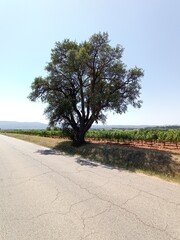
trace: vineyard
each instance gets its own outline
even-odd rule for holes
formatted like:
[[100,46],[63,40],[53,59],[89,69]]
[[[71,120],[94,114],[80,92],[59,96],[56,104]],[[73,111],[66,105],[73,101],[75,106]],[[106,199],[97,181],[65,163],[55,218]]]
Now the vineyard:
[[[118,129],[116,130],[89,130],[86,135],[86,140],[90,141],[107,142],[114,143],[135,144],[142,144],[140,145],[147,144],[153,146],[157,144],[161,144],[163,146],[172,145],[177,148],[180,143],[180,130],[178,129],[158,130],[160,129],[150,129],[128,130],[122,130]],[[68,138],[68,136],[60,129],[56,130],[11,130],[5,132],[20,134],[33,135],[45,137],[60,138]]]

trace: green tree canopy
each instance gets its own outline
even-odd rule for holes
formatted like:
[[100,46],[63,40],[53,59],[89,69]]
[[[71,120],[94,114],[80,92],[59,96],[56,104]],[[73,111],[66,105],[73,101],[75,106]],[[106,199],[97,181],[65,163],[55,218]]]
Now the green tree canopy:
[[135,107],[141,107],[140,92],[140,81],[143,76],[143,70],[136,67],[128,70],[126,66],[122,61],[123,48],[119,45],[115,47],[110,46],[107,33],[99,33],[93,35],[89,40],[79,43],[67,39],[61,42],[56,42],[55,47],[51,53],[51,60],[45,68],[47,72],[47,77],[37,77],[31,85],[32,91],[29,96],[30,101],[35,101],[39,99],[48,105],[44,112],[47,115],[51,125],[61,124],[70,130],[73,141],[77,145],[81,145],[84,141],[85,134],[94,122],[100,121],[105,123],[106,119],[105,111],[109,110],[121,114],[126,112],[129,104]]

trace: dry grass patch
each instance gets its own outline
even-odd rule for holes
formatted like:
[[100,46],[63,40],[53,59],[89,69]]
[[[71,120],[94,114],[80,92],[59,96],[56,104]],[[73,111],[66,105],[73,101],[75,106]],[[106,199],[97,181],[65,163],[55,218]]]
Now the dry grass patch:
[[166,180],[180,183],[180,155],[170,153],[157,150],[144,149],[131,147],[127,147],[119,145],[102,144],[90,143],[85,144],[79,148],[72,146],[71,142],[64,139],[53,138],[34,136],[25,135],[17,134],[6,134],[6,135],[34,143],[72,155],[77,155],[87,159],[99,162],[103,164],[109,165],[114,167],[127,169],[131,171],[137,172],[141,172],[146,174],[160,177]]
[[54,148],[57,145],[62,142],[64,142],[64,139],[54,138],[44,137],[29,135],[22,134],[8,133],[3,134],[10,137],[12,137],[26,141],[30,142],[46,147],[50,148]]

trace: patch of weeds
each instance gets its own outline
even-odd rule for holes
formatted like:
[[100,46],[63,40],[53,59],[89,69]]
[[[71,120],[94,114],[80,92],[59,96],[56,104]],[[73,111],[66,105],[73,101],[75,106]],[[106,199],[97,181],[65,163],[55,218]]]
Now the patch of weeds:
[[165,176],[165,178],[169,178],[170,181],[174,178],[179,178],[180,183],[180,165],[175,161],[170,153],[168,153],[156,150],[138,149],[119,146],[114,146],[106,144],[97,144],[89,143],[77,148],[72,146],[70,142],[64,142],[58,144],[55,149],[59,150],[72,155],[78,155],[84,158],[94,161],[101,162],[99,163],[110,165],[115,167],[127,169],[132,171],[136,171],[141,170],[139,171],[153,175]]

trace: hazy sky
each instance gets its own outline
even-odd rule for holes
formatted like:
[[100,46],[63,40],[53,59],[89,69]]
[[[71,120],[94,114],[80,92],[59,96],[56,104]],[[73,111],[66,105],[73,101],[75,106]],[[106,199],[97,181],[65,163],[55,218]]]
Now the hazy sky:
[[1,33],[0,38],[0,120],[33,121],[47,122],[43,112],[45,105],[31,102],[26,98],[31,91],[30,86],[36,76],[46,76],[44,69],[45,65],[50,59],[50,53],[56,41],[61,41],[66,38],[80,42],[87,40],[95,33],[102,32],[108,32],[111,45],[121,44],[125,48],[124,52],[123,61],[128,67],[132,67],[136,66],[144,69],[145,75],[142,81],[141,99],[144,101],[141,109],[134,109],[129,106],[127,114],[119,115],[108,114],[107,124],[153,124],[157,125],[180,124],[180,107],[179,109],[180,98],[180,0],[65,0],[0,0],[0,29]]

